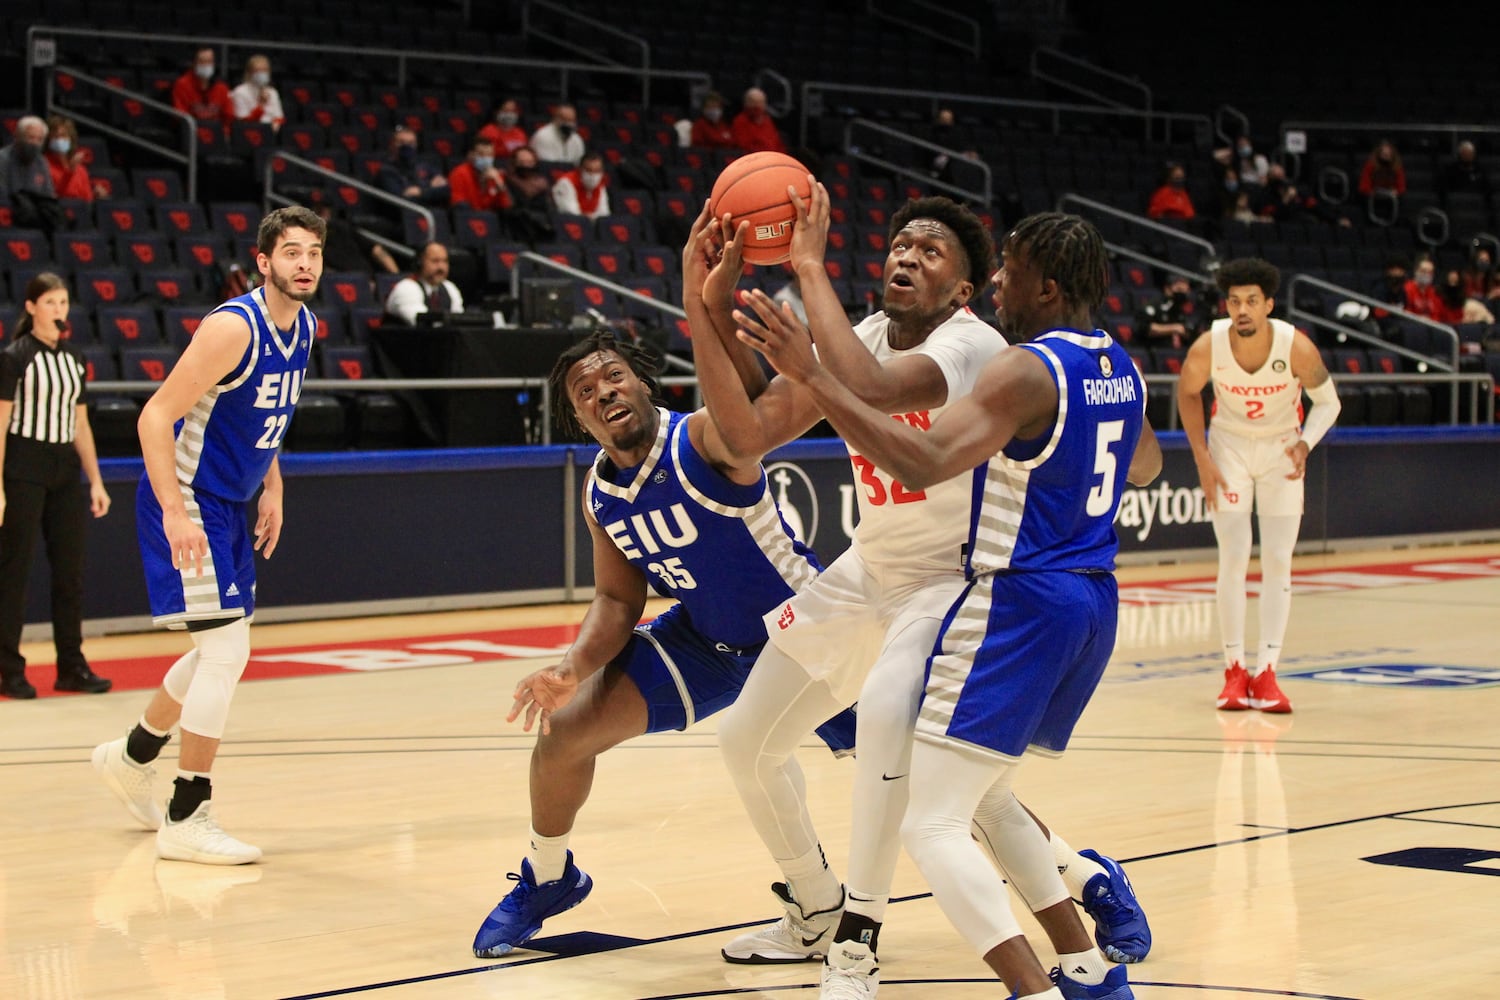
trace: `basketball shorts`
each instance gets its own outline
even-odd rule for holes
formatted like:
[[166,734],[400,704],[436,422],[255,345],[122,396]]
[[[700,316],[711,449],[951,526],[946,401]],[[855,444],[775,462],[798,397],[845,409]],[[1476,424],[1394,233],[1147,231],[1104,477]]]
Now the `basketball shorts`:
[[[648,711],[648,733],[683,729],[726,708],[739,696],[762,646],[736,649],[713,641],[698,631],[681,605],[673,605],[650,622],[638,627],[615,663],[632,680],[644,698]],[[847,710],[817,729],[818,734],[836,753],[854,748],[855,721],[853,712]]]
[[1288,479],[1294,468],[1286,450],[1298,441],[1299,435],[1295,429],[1274,437],[1250,438],[1211,429],[1209,435],[1209,452],[1226,483],[1219,498],[1219,510],[1249,513],[1253,509],[1263,516],[1303,515],[1305,477]]
[[244,504],[183,488],[188,514],[207,534],[209,555],[203,560],[201,577],[192,566],[175,569],[162,524],[162,512],[147,477],[143,475],[137,489],[136,517],[139,546],[145,573],[153,624],[174,628],[186,628],[189,622],[253,616],[255,579],[252,542]]
[[797,662],[814,678],[826,680],[840,700],[853,703],[871,668],[889,640],[920,619],[942,620],[967,583],[960,573],[912,576],[885,574],[871,567],[856,548],[851,547],[797,594],[764,617],[770,642]]
[[927,681],[916,727],[916,737],[935,742],[965,744],[984,753],[1014,759],[1028,751],[1052,757],[1062,753],[1105,668],[1115,644],[1119,598],[1113,574],[1043,571],[987,574],[974,581],[945,621],[936,652],[929,662]]

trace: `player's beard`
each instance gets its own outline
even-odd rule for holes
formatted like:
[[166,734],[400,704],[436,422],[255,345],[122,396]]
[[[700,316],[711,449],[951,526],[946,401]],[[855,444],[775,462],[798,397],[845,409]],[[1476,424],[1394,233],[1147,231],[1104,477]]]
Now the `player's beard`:
[[298,288],[290,278],[285,278],[272,269],[269,275],[270,282],[279,292],[290,300],[302,303],[308,302],[316,295],[318,281],[315,279],[308,289],[304,290]]

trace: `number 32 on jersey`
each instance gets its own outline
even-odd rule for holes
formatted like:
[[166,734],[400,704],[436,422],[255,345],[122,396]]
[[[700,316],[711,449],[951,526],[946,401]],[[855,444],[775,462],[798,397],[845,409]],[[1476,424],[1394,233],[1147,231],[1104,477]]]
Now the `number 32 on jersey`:
[[898,481],[883,474],[867,459],[860,455],[851,455],[851,461],[857,478],[864,487],[867,501],[873,506],[882,506],[888,503],[902,504],[916,502],[926,499],[925,491],[910,491]]

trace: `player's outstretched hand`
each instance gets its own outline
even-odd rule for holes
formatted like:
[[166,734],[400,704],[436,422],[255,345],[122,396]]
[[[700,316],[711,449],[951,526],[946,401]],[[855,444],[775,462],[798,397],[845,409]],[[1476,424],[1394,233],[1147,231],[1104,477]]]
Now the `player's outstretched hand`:
[[578,677],[570,670],[554,666],[533,672],[522,679],[515,688],[513,705],[507,716],[507,722],[514,722],[525,711],[523,726],[524,731],[530,732],[534,723],[540,718],[540,732],[544,735],[550,734],[550,715],[568,704],[576,694],[579,686]]
[[733,313],[739,339],[763,355],[780,374],[795,382],[804,382],[820,367],[813,353],[811,335],[792,310],[789,303],[782,303],[780,307],[760,289],[752,289],[743,297],[753,314],[737,308]]
[[829,195],[825,187],[809,174],[810,197],[805,204],[795,193],[795,188],[788,186],[789,197],[796,208],[796,218],[789,247],[791,265],[796,268],[805,263],[823,265],[831,216]]

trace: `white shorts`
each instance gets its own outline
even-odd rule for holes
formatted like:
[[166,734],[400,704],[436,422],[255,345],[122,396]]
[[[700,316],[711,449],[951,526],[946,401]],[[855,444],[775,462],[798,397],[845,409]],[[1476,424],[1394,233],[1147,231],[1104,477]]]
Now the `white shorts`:
[[1276,437],[1248,438],[1211,428],[1208,441],[1210,455],[1226,483],[1218,500],[1218,510],[1250,513],[1252,508],[1262,516],[1302,516],[1304,509],[1305,476],[1292,479],[1286,477],[1295,470],[1286,450],[1299,440],[1299,432],[1294,429]]
[[845,703],[854,702],[869,670],[889,640],[917,620],[930,619],[940,623],[967,583],[959,572],[913,577],[872,571],[856,547],[850,547],[811,584],[764,617],[770,642],[798,663],[815,679],[824,679]]

